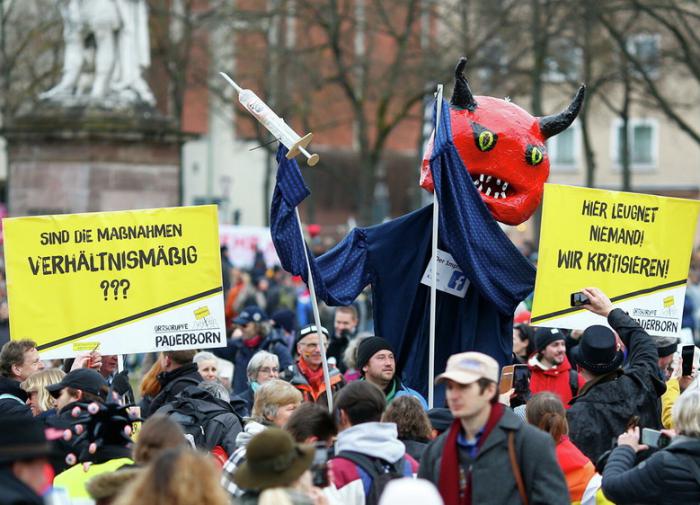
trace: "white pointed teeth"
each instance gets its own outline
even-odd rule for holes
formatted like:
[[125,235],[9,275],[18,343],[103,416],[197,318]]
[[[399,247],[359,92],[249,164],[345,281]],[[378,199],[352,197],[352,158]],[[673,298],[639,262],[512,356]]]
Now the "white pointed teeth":
[[508,197],[508,191],[509,183],[501,180],[492,176],[488,176],[481,174],[477,177],[476,175],[472,180],[473,184],[481,194],[497,199],[504,199]]

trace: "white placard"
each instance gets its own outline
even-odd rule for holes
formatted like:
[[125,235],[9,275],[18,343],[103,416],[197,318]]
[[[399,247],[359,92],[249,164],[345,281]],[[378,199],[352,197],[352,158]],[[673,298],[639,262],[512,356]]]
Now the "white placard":
[[[461,270],[452,256],[447,252],[438,249],[437,256],[437,289],[461,298],[465,297],[469,285],[469,281],[466,276]],[[429,262],[420,283],[430,286],[432,281],[432,264]]]

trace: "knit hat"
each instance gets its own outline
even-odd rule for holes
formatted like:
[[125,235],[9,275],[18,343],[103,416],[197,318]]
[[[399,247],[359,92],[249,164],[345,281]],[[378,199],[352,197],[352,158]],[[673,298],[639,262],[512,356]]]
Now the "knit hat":
[[388,341],[383,338],[375,336],[367,338],[360,343],[357,354],[357,364],[356,368],[361,372],[363,368],[376,353],[383,350],[387,350],[393,353],[394,349]]
[[617,344],[615,336],[610,328],[600,325],[594,325],[587,328],[582,334],[579,345],[572,349],[571,354],[577,364],[589,371],[596,374],[602,375],[613,371],[619,368],[623,362],[624,356],[622,352],[617,350]]
[[675,337],[658,337],[654,340],[656,340],[657,353],[659,358],[663,358],[671,355],[675,353],[677,349],[680,339]]
[[442,433],[448,429],[452,423],[454,419],[451,412],[448,408],[433,408],[427,412],[428,417],[431,423],[433,429],[437,430],[440,433]]
[[278,428],[268,428],[253,437],[247,446],[246,459],[236,470],[233,476],[234,482],[240,487],[246,489],[261,490],[276,487],[283,487],[288,486],[298,479],[311,465],[315,452],[314,446],[296,444],[290,434]]
[[556,341],[565,339],[564,335],[559,329],[555,328],[540,327],[535,330],[534,337],[535,349],[538,353],[543,350],[550,344]]
[[280,309],[272,314],[271,318],[274,322],[276,327],[282,328],[285,332],[291,333],[295,330],[296,324],[296,317],[295,313],[288,309]]
[[[300,330],[297,335],[296,342],[297,343],[302,339],[307,336],[311,334],[317,334],[316,325],[307,325]],[[329,332],[325,327],[321,326],[321,332],[327,339],[329,336]]]

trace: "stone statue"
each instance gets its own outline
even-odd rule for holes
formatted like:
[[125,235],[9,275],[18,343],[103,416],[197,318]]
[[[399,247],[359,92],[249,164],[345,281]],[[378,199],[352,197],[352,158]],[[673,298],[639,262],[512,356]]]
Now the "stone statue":
[[110,107],[126,106],[141,103],[155,105],[154,97],[142,75],[150,64],[150,51],[146,0],[57,0],[64,26],[65,52],[61,80],[55,87],[41,94],[39,98],[67,105],[95,104]]

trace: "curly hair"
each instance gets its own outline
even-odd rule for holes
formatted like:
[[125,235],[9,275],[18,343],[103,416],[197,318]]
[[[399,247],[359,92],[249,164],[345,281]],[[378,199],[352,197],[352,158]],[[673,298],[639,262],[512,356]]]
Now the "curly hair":
[[189,505],[194,503],[212,505],[229,505],[229,499],[226,493],[219,483],[220,471],[210,456],[196,452],[188,448],[166,449],[128,486],[114,503],[118,505]]
[[399,439],[414,440],[429,439],[432,433],[432,429],[430,421],[419,401],[411,396],[406,395],[395,399],[391,402],[382,417],[382,422],[392,422],[397,425],[398,435]]

